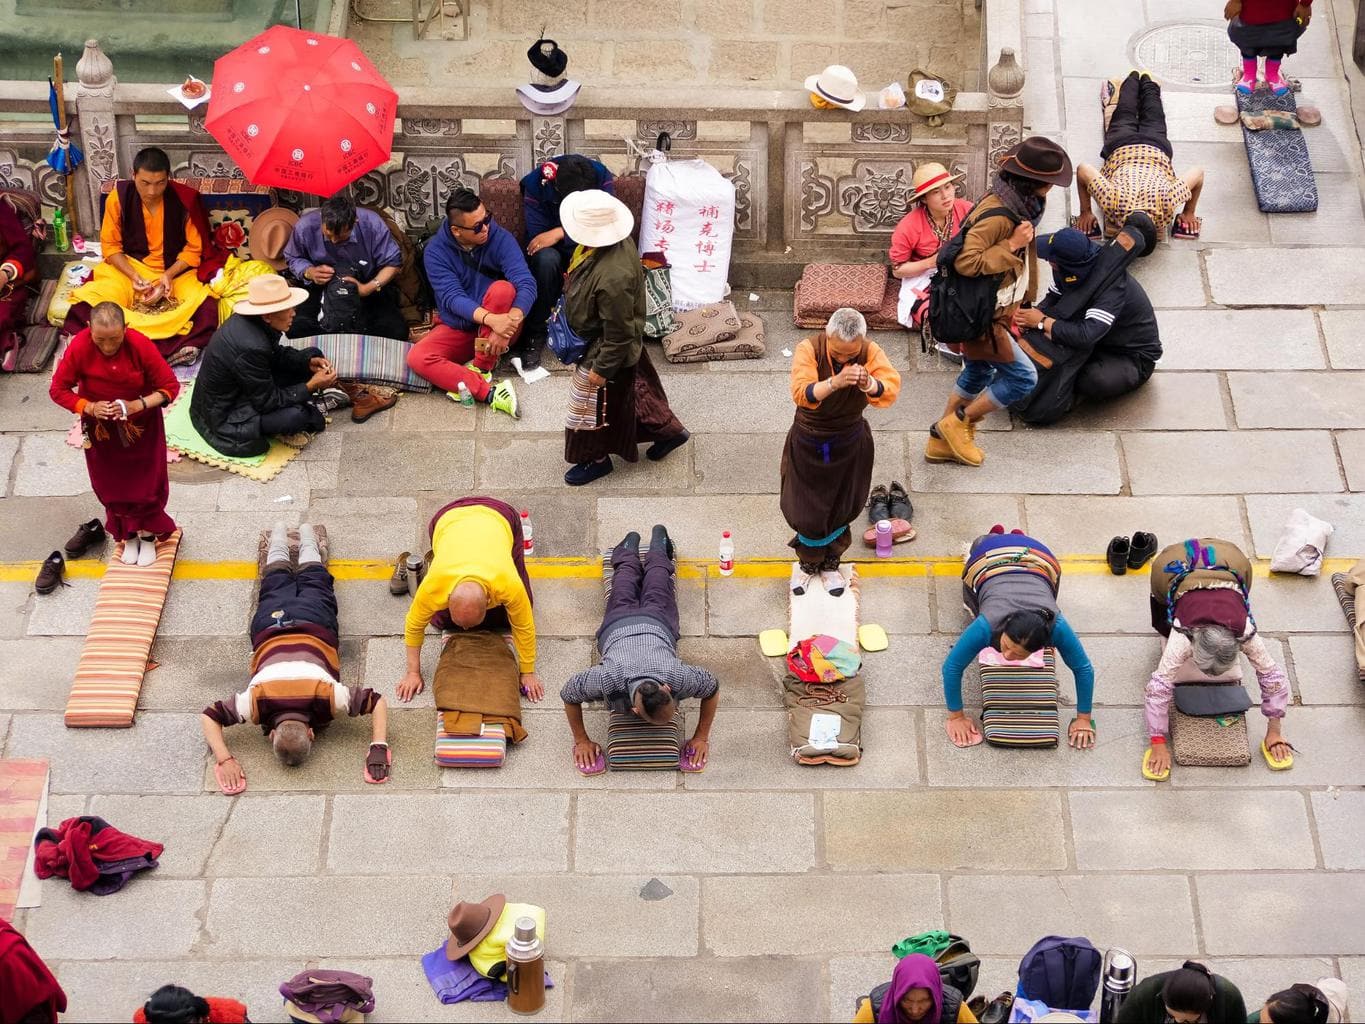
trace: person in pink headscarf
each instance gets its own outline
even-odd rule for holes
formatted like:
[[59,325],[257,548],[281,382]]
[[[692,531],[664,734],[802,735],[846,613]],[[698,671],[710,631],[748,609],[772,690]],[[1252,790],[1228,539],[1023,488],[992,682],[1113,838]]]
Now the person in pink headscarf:
[[938,967],[934,960],[924,954],[909,954],[897,962],[890,982],[875,987],[868,996],[860,1000],[853,1024],[976,1024],[977,1019],[967,1005],[967,1001],[957,989],[943,984]]

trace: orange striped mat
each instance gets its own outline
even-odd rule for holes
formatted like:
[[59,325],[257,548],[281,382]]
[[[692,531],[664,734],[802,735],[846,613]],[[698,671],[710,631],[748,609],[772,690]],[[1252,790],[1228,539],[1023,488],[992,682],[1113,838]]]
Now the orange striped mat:
[[12,920],[19,897],[19,892],[34,836],[36,818],[41,802],[48,770],[48,761],[40,759],[28,760],[0,760],[0,919]]
[[117,544],[101,584],[65,713],[67,727],[131,727],[149,655],[163,609],[181,536],[179,529],[157,544],[157,561],[150,567],[128,566],[121,562],[122,543]]

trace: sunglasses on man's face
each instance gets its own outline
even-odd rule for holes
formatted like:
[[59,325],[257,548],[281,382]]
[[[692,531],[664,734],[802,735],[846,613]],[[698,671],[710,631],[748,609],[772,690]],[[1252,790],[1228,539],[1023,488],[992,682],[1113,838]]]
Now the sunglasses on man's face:
[[468,226],[462,225],[452,222],[452,228],[468,233],[475,234],[480,233],[492,223],[494,216],[490,213],[486,213],[484,217],[473,224]]

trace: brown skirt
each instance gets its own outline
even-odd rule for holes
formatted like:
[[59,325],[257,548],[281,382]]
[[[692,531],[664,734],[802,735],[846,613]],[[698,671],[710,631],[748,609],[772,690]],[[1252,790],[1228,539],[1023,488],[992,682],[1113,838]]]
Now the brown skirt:
[[565,430],[565,460],[572,464],[596,461],[606,456],[617,455],[629,462],[639,461],[639,444],[667,440],[683,433],[684,427],[671,410],[661,381],[647,352],[642,349],[639,361],[635,366],[621,369],[606,385],[605,414],[606,426],[595,430]]
[[813,540],[821,539],[858,518],[869,495],[875,452],[873,437],[868,423],[859,417],[852,426],[836,433],[812,433],[797,421],[789,431],[781,463],[780,507],[787,522],[797,533]]

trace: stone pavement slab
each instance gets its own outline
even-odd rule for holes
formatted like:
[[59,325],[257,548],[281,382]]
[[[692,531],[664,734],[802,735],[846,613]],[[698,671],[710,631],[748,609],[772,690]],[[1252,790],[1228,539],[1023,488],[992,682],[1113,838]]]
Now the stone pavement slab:
[[985,453],[985,460],[979,468],[954,464],[915,464],[911,475],[914,489],[956,493],[1050,493],[1073,494],[1118,493],[1122,485],[1116,435],[1107,432],[1055,429],[1019,431],[1006,435],[979,436],[978,442]]
[[[136,888],[109,898],[92,899],[89,894],[76,892],[65,879],[55,878],[43,882],[43,914],[30,915],[24,933],[36,950],[59,951],[62,958],[93,960],[175,958],[187,956],[201,936],[201,918],[206,902],[206,883],[198,880],[159,880],[144,874],[132,883]],[[136,899],[118,898],[136,893]]]
[[[1281,955],[1288,949],[1300,954],[1359,954],[1365,951],[1365,921],[1357,911],[1365,895],[1365,873],[1276,873],[1199,875],[1195,880],[1205,948],[1214,955]],[[1245,898],[1249,891],[1276,892],[1281,897],[1274,930],[1262,928],[1254,902]]]
[[313,875],[319,871],[327,799],[321,795],[256,795],[248,793],[233,799],[231,812],[214,846],[207,872],[212,876],[270,876]]
[[[896,402],[890,408],[869,408],[864,415],[874,431],[903,430],[911,433],[911,445],[921,449],[930,426],[943,417],[947,400],[960,371],[960,365],[945,362],[951,372],[921,372],[907,373],[904,367],[898,366],[902,376],[902,390]],[[981,431],[1007,431],[1011,429],[1011,420],[1003,410],[987,415],[978,426]]]
[[[1268,216],[1259,212],[1247,165],[1245,150],[1239,139],[1236,143],[1182,143],[1177,150],[1177,168],[1200,166],[1205,170],[1207,182],[1214,183],[1201,194],[1198,212],[1203,221],[1202,242],[1207,243],[1265,244],[1272,241]],[[1243,304],[1220,297],[1213,277],[1211,255],[1222,250],[1210,247],[1205,250],[1215,302],[1231,305]],[[1194,246],[1188,242],[1171,242],[1172,246]],[[1285,259],[1284,250],[1277,250],[1280,262]],[[1288,303],[1280,302],[1265,304],[1284,305]],[[1263,267],[1261,281],[1266,282]],[[1222,96],[1214,101],[1221,104]]]
[[731,957],[688,960],[648,959],[588,960],[575,962],[570,969],[574,1019],[584,1022],[608,1022],[631,1020],[662,1022],[690,1022],[731,1018],[743,1012],[738,1008],[760,1006],[765,1020],[777,1022],[804,1022],[812,1019],[812,1008],[820,1005],[822,985],[814,961],[788,957]]
[[215,580],[173,579],[158,628],[158,636],[235,636],[244,634],[249,625],[258,586],[257,581],[241,580]]
[[705,946],[719,956],[768,955],[797,955],[886,949],[905,936],[906,922],[915,922],[915,930],[938,928],[943,920],[939,878],[924,874],[849,875],[839,878],[839,904],[849,912],[838,928],[830,927],[830,893],[799,875],[736,875],[702,880],[702,907],[705,923]]
[[[204,941],[197,950],[214,959],[226,960],[241,957],[285,957],[299,961],[320,957],[360,957],[374,954],[377,922],[383,921],[383,946],[411,952],[415,958],[436,945],[443,933],[451,886],[450,877],[412,874],[401,877],[380,877],[337,874],[329,877],[299,878],[284,886],[271,877],[224,878],[216,880],[204,924]],[[343,895],[350,909],[345,915],[336,913],[337,902]],[[428,870],[444,863],[434,856],[427,863]],[[368,826],[376,833],[383,829],[378,819]]]
[[[514,883],[504,875],[460,875],[456,878],[454,899],[476,901],[515,885],[514,900],[544,907],[555,957],[587,958],[604,957],[691,957],[699,953],[700,882],[691,876],[553,874],[515,877]],[[662,897],[641,894],[650,883],[659,883],[670,893]]]
[[[391,562],[400,552],[420,547],[423,554],[427,550],[425,530],[426,521],[419,517],[417,500],[405,497],[367,496],[362,497],[340,495],[329,498],[315,498],[308,509],[308,522],[327,525],[331,557],[339,559],[374,558]],[[372,585],[378,589],[387,586],[386,581]]]
[[1336,705],[1365,703],[1365,687],[1360,683],[1352,642],[1348,636],[1318,635],[1295,635],[1289,640],[1298,692],[1303,703],[1309,705]]
[[1276,494],[1292,491],[1330,491],[1343,489],[1330,434],[1324,431],[1292,431],[1266,430],[1213,433],[1175,432],[1123,434],[1122,443],[1130,485],[1134,494],[1170,494],[1172,478],[1178,474],[1181,488],[1189,494]]
[[940,666],[954,643],[951,638],[940,636],[896,635],[886,653],[866,655],[860,675],[866,685],[866,706],[942,706],[943,694]]
[[[138,703],[139,709],[160,710],[199,710],[245,688],[249,675],[251,648],[244,623],[240,635],[233,637],[159,637],[153,644],[151,660],[158,664],[145,675]],[[342,672],[344,682],[354,682],[354,675],[349,674],[345,643],[343,643]],[[79,655],[78,647],[69,670],[74,673],[75,660]],[[70,673],[66,677],[66,690],[70,685]],[[58,707],[65,707],[65,694]]]
[[[1274,492],[1247,496],[1245,501],[1257,557],[1270,558],[1290,516],[1295,509],[1301,508],[1333,525],[1334,531],[1328,540],[1327,556],[1352,558],[1365,554],[1365,494]],[[1338,607],[1337,614],[1331,620],[1331,629],[1346,625]]]
[[19,438],[3,434],[0,438],[0,497],[8,496],[9,492],[11,471],[20,442]]
[[270,513],[285,512],[309,508],[312,491],[309,480],[309,465],[324,466],[328,463],[306,463],[296,459],[288,465],[273,479],[264,483],[230,473],[219,485],[217,509],[221,511],[232,512],[258,511]]
[[1155,866],[1150,846],[1134,841],[1131,825],[1139,821],[1154,834],[1162,836],[1161,868],[1168,870],[1254,870],[1314,868],[1317,864],[1303,796],[1295,792],[1245,792],[1226,791],[1168,792],[1154,789],[1141,792],[1074,792],[1070,794],[1070,817],[1076,852],[1076,867],[1082,871],[1142,871]]
[[271,529],[275,522],[282,521],[292,528],[298,524],[303,506],[286,503],[251,511],[197,511],[179,515],[176,521],[182,532],[182,543],[177,558],[204,561],[242,561],[255,562],[260,531]]
[[[913,790],[896,793],[830,793],[823,795],[825,859],[837,871],[885,871],[908,870],[935,871],[1019,871],[1067,868],[1066,838],[1059,829],[1035,827],[1038,822],[1054,822],[1062,819],[1062,802],[1057,793],[1036,791],[983,791],[964,802],[958,794],[935,790]],[[984,834],[992,835],[989,843],[980,842]],[[917,913],[913,919],[917,923],[925,916]]]
[[723,530],[731,530],[736,548],[736,557],[739,562],[757,556],[791,556],[791,549],[785,545],[792,535],[772,494],[767,495],[642,497],[615,496],[598,498],[597,507],[597,527],[600,546],[613,544],[630,530],[644,531],[653,523],[663,522],[667,525],[680,556],[695,558],[715,557]]
[[216,793],[190,796],[170,795],[96,795],[90,799],[89,813],[103,817],[124,832],[161,843],[166,847],[155,870],[155,878],[197,878],[203,875],[216,842],[235,802]]
[[1365,215],[1362,211],[1356,176],[1350,173],[1323,173],[1323,169],[1315,167],[1319,198],[1318,209],[1310,213],[1275,215],[1269,217],[1272,243],[1277,245],[1312,244],[1352,244],[1358,241],[1365,226]]
[[474,483],[475,446],[472,439],[454,438],[447,433],[403,433],[367,431],[368,422],[361,429],[345,432],[338,485],[341,493],[352,495],[390,495],[396,490],[443,490],[471,494]]
[[0,710],[64,710],[83,643],[79,638],[30,638],[26,640],[0,640],[0,665],[5,665],[5,683],[0,689]]
[[879,708],[865,711],[862,724],[863,759],[853,767],[799,766],[791,759],[785,710],[719,711],[712,731],[709,763],[702,773],[682,775],[683,785],[687,791],[727,790],[874,789],[899,789],[920,782],[914,717],[906,711]]
[[1230,426],[1223,409],[1221,383],[1216,373],[1178,373],[1157,371],[1139,390],[1104,403],[1083,402],[1064,420],[1069,429],[1082,428],[1117,430],[1222,430]]
[[[368,580],[339,580],[335,585],[340,631],[343,635],[362,636],[402,636],[409,602],[388,593],[386,578],[383,582]],[[236,627],[244,631],[250,623],[244,621]],[[253,582],[250,586],[254,597],[257,584]]]
[[1300,632],[1344,632],[1345,622],[1327,576],[1310,578],[1287,574],[1276,574],[1263,581],[1265,585],[1256,587],[1253,599],[1257,621],[1267,623],[1266,629]]
[[1357,428],[1365,426],[1365,411],[1361,407],[1359,397],[1365,387],[1365,372],[1338,371],[1328,374],[1311,374],[1260,371],[1227,374],[1239,426],[1243,428]]
[[[684,873],[802,872],[815,866],[813,799],[809,794],[771,793],[682,793],[658,794],[585,793],[578,795],[573,860],[577,870],[592,873]],[[747,824],[742,834],[730,827],[741,820]]]
[[333,796],[326,865],[329,871],[341,874],[374,875],[393,874],[420,875],[436,865],[496,864],[508,873],[536,873],[566,870],[569,797],[560,793],[519,794],[514,801],[489,793],[370,793]]
[[[1199,253],[1193,249],[1168,245],[1159,250],[1159,259],[1140,259],[1131,271],[1157,309],[1164,310],[1180,307],[1202,307],[1206,305],[1205,289]],[[1165,335],[1166,314],[1162,312],[1159,319]]]
[[1281,290],[1266,287],[1264,268],[1287,261],[1302,261],[1313,268],[1313,273],[1295,278],[1294,305],[1357,305],[1365,286],[1365,268],[1359,260],[1358,250],[1344,245],[1306,249],[1272,248],[1220,248],[1208,250],[1205,257],[1208,276],[1214,302],[1229,306],[1285,306],[1285,296]]
[[1061,38],[1061,65],[1064,74],[1101,78],[1113,73],[1115,67],[1127,67],[1125,49],[1128,38],[1143,27],[1143,12],[1135,5],[1121,5],[1108,10],[1104,18],[1097,18],[1084,0],[1055,0],[1055,9],[1059,25],[1064,27]]
[[1353,491],[1365,491],[1365,431],[1339,431],[1335,436],[1342,463],[1345,470],[1349,489]]
[[[11,496],[4,499],[5,516],[0,516],[0,558],[9,561],[36,561],[46,557],[53,549],[60,549],[74,532],[77,525],[96,517],[100,507],[91,494],[74,496],[48,497],[31,497]],[[4,486],[3,435],[0,435],[0,493]],[[92,548],[84,561],[104,558],[106,548]]]
[[1246,547],[1248,543],[1237,498],[1232,496],[1174,497],[1165,495],[1143,496],[1070,496],[1030,495],[1024,498],[1029,533],[1045,542],[1058,555],[1102,554],[1114,535],[1130,536],[1139,531],[1154,533],[1162,547],[1193,531],[1201,534],[1225,537]]
[[[1008,495],[947,494],[929,491],[908,490],[914,512],[913,520],[917,533],[915,540],[895,546],[895,557],[923,558],[960,557],[966,544],[989,529],[995,523],[1005,524],[1012,528],[1023,522],[1021,499]],[[922,465],[922,441],[917,435],[910,438],[909,466],[913,469]],[[858,539],[851,550],[860,552],[859,558],[872,553]],[[866,523],[858,523],[860,532]],[[902,481],[909,490],[910,484]]]
[[[1138,956],[1161,953],[1187,957],[1196,944],[1190,882],[1185,876],[1168,874],[1120,875],[1077,874],[1061,876],[984,874],[951,876],[946,883],[947,926],[954,933],[971,936],[974,953],[1014,955],[1028,949],[1041,934],[1085,935],[1100,949],[1117,944]],[[1028,914],[1000,914],[1001,906],[1030,907]],[[1133,914],[1133,907],[1161,907],[1161,914]],[[1253,905],[1244,899],[1235,902],[1248,909]],[[1205,901],[1201,898],[1201,912],[1207,913]]]
[[1271,309],[1257,310],[1208,309],[1204,310],[1163,310],[1159,315],[1163,352],[1159,365],[1161,370],[1287,370],[1322,369],[1325,365],[1316,319],[1310,310]]
[[[0,432],[11,433],[68,430],[75,419],[74,415],[51,400],[49,395],[50,375],[41,374],[7,374],[5,380],[5,401],[0,408]],[[13,442],[17,446],[17,438],[7,438]],[[6,445],[0,444],[0,452]]]
[[231,960],[175,960],[172,966],[167,960],[65,961],[54,963],[50,957],[46,958],[68,996],[67,1018],[74,1021],[131,1020],[134,1010],[140,1009],[152,993],[167,983],[168,971],[173,972],[174,982],[200,994],[205,992],[246,1003],[254,1021],[284,1020],[279,984],[296,974],[302,964],[292,960],[235,959]]
[[1365,369],[1365,310],[1322,310],[1319,316],[1332,368],[1351,370]]
[[1330,870],[1365,868],[1365,851],[1358,840],[1365,829],[1365,793],[1339,790],[1334,789],[1323,792],[1314,792],[1310,796],[1324,866]]
[[[17,467],[14,473],[13,494],[23,496],[74,495],[90,493],[91,487],[83,453],[65,444],[66,432],[28,433],[23,436],[16,459]],[[8,461],[0,448],[0,462]]]
[[[708,670],[721,681],[721,709],[781,707],[781,679],[785,671],[783,658],[768,658],[763,655],[755,637],[731,638],[683,638],[678,647],[679,656],[686,662]],[[566,678],[562,675],[551,675],[554,679]]]
[[29,713],[15,716],[5,750],[6,757],[45,757],[51,759],[51,793],[192,793],[200,791],[206,752],[197,714],[143,713],[131,729],[67,729],[60,713]]
[[37,601],[37,596],[33,594],[31,583],[0,583],[0,637],[15,638],[24,636],[26,632],[26,622],[29,612],[30,601]]

